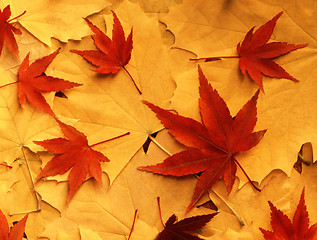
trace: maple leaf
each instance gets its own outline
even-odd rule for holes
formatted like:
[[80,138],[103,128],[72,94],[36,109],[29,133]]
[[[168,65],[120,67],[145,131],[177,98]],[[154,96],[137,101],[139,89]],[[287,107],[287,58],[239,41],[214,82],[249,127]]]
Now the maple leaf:
[[305,192],[305,188],[303,188],[299,203],[295,212],[293,219],[293,224],[291,221],[281,210],[279,210],[269,201],[271,212],[271,224],[273,228],[273,232],[260,228],[263,235],[266,240],[304,240],[312,240],[317,239],[317,222],[309,228],[309,219],[304,196]]
[[44,72],[48,66],[52,61],[55,57],[59,51],[59,49],[49,55],[35,61],[29,66],[29,53],[25,58],[22,63],[19,69],[18,76],[18,95],[20,104],[24,105],[27,99],[33,106],[45,112],[54,116],[55,115],[46,101],[40,92],[45,92],[60,91],[82,85],[77,83],[71,82],[61,79],[45,75]]
[[216,60],[223,58],[239,58],[239,64],[242,74],[246,76],[249,75],[252,80],[255,81],[264,94],[264,90],[262,82],[262,75],[274,78],[284,78],[289,79],[295,82],[298,82],[298,80],[285,71],[282,67],[272,60],[280,56],[290,52],[307,46],[307,44],[299,44],[297,45],[284,42],[273,42],[267,43],[273,32],[276,22],[283,12],[280,12],[274,17],[254,32],[254,27],[249,30],[242,42],[237,45],[238,56],[226,56],[205,58],[189,59],[192,60],[203,60],[207,61]]
[[88,141],[86,136],[75,128],[58,120],[57,121],[62,131],[66,138],[57,138],[40,141],[33,141],[37,144],[56,154],[46,165],[36,179],[37,180],[43,177],[52,176],[65,173],[70,169],[69,178],[69,191],[67,201],[69,201],[85,180],[88,173],[100,184],[102,184],[101,173],[101,167],[100,162],[109,162],[109,159],[100,152],[96,151],[91,148],[94,145],[88,145]]
[[10,19],[9,18],[11,15],[10,5],[7,5],[3,10],[2,12],[0,8],[0,55],[5,41],[9,50],[14,56],[18,57],[18,53],[19,53],[18,47],[14,34],[20,35],[23,33],[19,29],[10,24],[11,21],[25,14],[25,11],[17,17]]
[[[219,179],[223,177],[229,194],[235,180],[235,175],[238,165],[247,176],[242,167],[235,157],[238,152],[247,151],[258,144],[267,130],[253,132],[256,122],[256,102],[258,97],[259,91],[246,103],[233,119],[224,101],[208,82],[200,67],[198,68],[200,85],[199,91],[200,95],[199,103],[201,116],[203,123],[170,112],[145,101],[144,102],[157,116],[173,136],[181,143],[190,148],[165,159],[163,163],[155,165],[139,167],[138,169],[159,174],[177,176],[181,176],[203,172],[198,180],[191,204],[188,206],[187,211],[194,207],[203,194],[209,190]],[[254,183],[248,178],[251,184]]]
[[80,55],[93,64],[94,65],[99,67],[93,71],[105,74],[109,73],[116,74],[122,67],[130,77],[139,93],[141,93],[134,80],[130,74],[125,67],[131,59],[131,52],[133,47],[132,36],[132,29],[126,40],[122,26],[116,14],[112,10],[114,21],[112,35],[112,40],[106,35],[98,28],[92,24],[89,20],[85,18],[85,20],[88,24],[91,29],[94,33],[92,37],[96,46],[99,50],[84,50],[86,51],[73,50],[71,51]]
[[0,239],[3,240],[22,240],[24,233],[25,226],[28,216],[28,214],[23,217],[23,218],[14,225],[9,234],[9,226],[5,216],[4,215],[0,209]]
[[167,221],[162,232],[161,231],[156,239],[159,240],[171,239],[176,240],[181,240],[185,239],[190,240],[202,240],[198,236],[194,236],[186,232],[190,232],[197,231],[200,229],[208,222],[218,213],[212,213],[214,214],[203,215],[186,218],[180,221],[176,222],[177,218],[174,213]]

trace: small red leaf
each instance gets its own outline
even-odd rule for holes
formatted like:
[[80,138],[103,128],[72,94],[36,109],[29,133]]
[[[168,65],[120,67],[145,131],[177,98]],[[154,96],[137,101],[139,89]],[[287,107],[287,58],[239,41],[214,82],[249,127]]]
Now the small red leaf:
[[45,112],[54,116],[55,115],[46,101],[40,92],[45,92],[60,91],[82,85],[77,83],[71,82],[61,79],[45,75],[44,72],[48,66],[56,56],[59,51],[59,49],[51,54],[35,61],[29,66],[29,53],[25,58],[22,63],[19,69],[18,76],[18,95],[20,104],[24,105],[27,100],[35,107]]
[[291,221],[281,210],[278,210],[270,201],[269,203],[271,210],[271,223],[273,230],[273,232],[260,228],[261,232],[262,232],[265,239],[268,240],[290,239],[295,240],[313,240],[317,239],[317,223],[313,225],[309,228],[309,220],[308,213],[306,208],[304,196],[305,192],[305,189],[303,189],[300,200],[294,215],[292,224]]
[[63,133],[69,139],[62,138],[58,138],[41,141],[33,141],[37,144],[56,154],[47,164],[35,180],[37,180],[43,177],[52,176],[64,173],[71,169],[69,176],[69,192],[67,200],[69,201],[87,177],[88,173],[101,184],[102,183],[101,174],[102,171],[100,162],[107,162],[110,160],[101,153],[92,149],[88,144],[87,137],[75,128],[57,120]]
[[131,79],[139,94],[142,94],[136,83],[131,75],[125,67],[129,62],[131,58],[131,54],[133,47],[132,33],[133,33],[132,29],[126,40],[122,26],[116,14],[112,10],[114,21],[112,35],[112,40],[106,35],[98,28],[94,25],[87,19],[85,19],[90,28],[94,33],[92,37],[96,46],[99,50],[86,50],[82,51],[78,50],[72,50],[72,52],[77,53],[89,62],[98,67],[98,68],[92,71],[99,73],[106,74],[110,73],[115,74],[122,68],[125,70]]
[[254,32],[254,27],[249,30],[242,42],[238,43],[237,48],[238,56],[229,56],[213,57],[190,59],[191,60],[203,60],[207,61],[212,60],[218,60],[222,58],[239,58],[239,66],[242,74],[246,76],[248,75],[260,88],[264,92],[262,81],[263,75],[274,78],[282,78],[289,79],[295,82],[299,81],[289,74],[280,66],[272,60],[275,58],[293,51],[307,46],[307,44],[299,44],[297,45],[284,42],[275,42],[267,43],[271,37],[277,21],[283,12],[280,12],[274,17]]
[[[11,15],[10,5],[7,5],[2,12],[0,8],[0,54],[1,54],[4,43],[5,42],[10,52],[16,57],[18,57],[18,53],[19,53],[18,47],[14,34],[21,35],[22,33],[20,30],[9,23],[9,22],[14,19],[8,20]],[[18,17],[22,16],[25,12],[18,16]]]
[[170,112],[145,101],[144,102],[157,116],[175,139],[190,148],[189,149],[173,155],[164,160],[164,162],[156,165],[140,167],[137,169],[164,175],[181,176],[202,172],[195,189],[192,201],[186,210],[189,210],[194,207],[203,194],[207,192],[219,179],[223,177],[229,194],[234,183],[237,164],[242,168],[240,164],[236,161],[235,155],[242,151],[246,151],[258,144],[266,131],[253,132],[256,122],[256,102],[259,94],[258,90],[239,112],[235,118],[232,117],[226,104],[215,89],[209,84],[199,66],[199,75],[200,85],[199,89],[200,97],[199,101],[200,111],[203,123]]

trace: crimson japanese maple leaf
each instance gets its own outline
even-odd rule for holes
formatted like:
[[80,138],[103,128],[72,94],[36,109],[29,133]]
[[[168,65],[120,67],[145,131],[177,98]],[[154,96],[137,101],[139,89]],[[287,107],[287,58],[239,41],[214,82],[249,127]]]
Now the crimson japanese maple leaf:
[[10,231],[8,223],[4,215],[0,209],[0,239],[3,240],[22,240],[24,234],[26,221],[27,221],[28,215],[25,216],[12,227],[11,231]]
[[[238,161],[236,160],[235,155],[242,151],[247,151],[258,144],[267,130],[253,132],[256,122],[256,102],[258,97],[259,91],[247,102],[233,119],[226,104],[215,89],[209,84],[200,67],[198,68],[200,85],[199,90],[200,95],[199,104],[203,124],[195,120],[172,113],[148,102],[144,102],[157,116],[175,139],[190,148],[179,153],[174,154],[157,165],[145,166],[137,168],[141,170],[166,175],[181,176],[203,172],[197,182],[192,201],[188,207],[187,211],[194,207],[203,194],[207,192],[219,179],[223,177],[228,193],[231,191],[234,182],[237,165],[244,171]],[[246,175],[251,183],[253,184],[249,177]]]
[[18,72],[18,96],[20,104],[24,105],[27,99],[33,106],[39,109],[54,116],[55,115],[46,101],[40,92],[45,92],[60,91],[82,85],[77,83],[71,82],[61,79],[50,76],[45,76],[44,72],[48,66],[55,57],[59,51],[59,49],[51,54],[35,61],[29,66],[29,54],[26,56],[21,65]]
[[260,228],[263,235],[266,240],[317,240],[317,222],[309,228],[309,218],[306,206],[304,197],[305,193],[305,189],[303,189],[302,192],[299,203],[295,212],[293,219],[293,224],[291,221],[281,210],[279,210],[269,201],[271,212],[271,223],[273,230],[273,232]]
[[214,60],[222,58],[239,58],[239,64],[242,74],[246,76],[249,75],[252,80],[255,81],[262,91],[264,91],[262,80],[262,75],[274,78],[282,78],[289,79],[295,82],[299,81],[293,77],[288,73],[279,65],[273,60],[273,59],[285,54],[303,47],[307,46],[307,44],[299,44],[297,45],[284,42],[273,42],[267,43],[271,36],[275,27],[277,21],[283,12],[280,12],[274,17],[258,29],[253,33],[254,27],[249,30],[245,37],[243,41],[237,45],[238,56],[228,56],[204,58],[192,59],[190,60],[203,60],[207,61]]
[[169,218],[164,226],[164,231],[160,232],[156,239],[157,240],[201,240],[203,239],[188,233],[198,231],[207,223],[218,213],[212,213],[214,214],[201,215],[183,219],[183,220],[176,222],[177,218],[174,213],[170,218]]
[[7,5],[2,12],[0,8],[0,55],[5,41],[9,50],[14,56],[18,57],[18,47],[14,34],[20,35],[23,33],[19,29],[10,24],[11,21],[21,16],[25,13],[25,11],[21,14],[18,16],[14,18],[9,20],[9,19],[11,15],[10,5]]
[[96,46],[99,50],[86,50],[82,51],[78,50],[71,50],[80,55],[98,68],[92,71],[100,73],[106,74],[110,73],[115,74],[122,68],[127,72],[133,83],[140,94],[142,93],[137,86],[134,80],[130,74],[125,67],[130,60],[131,56],[131,52],[133,48],[132,33],[132,29],[126,40],[122,26],[116,14],[112,10],[114,21],[112,33],[112,40],[106,35],[98,28],[85,18],[85,20],[88,24],[90,28],[94,33],[92,37]]
[[66,138],[58,138],[41,141],[33,141],[37,144],[56,154],[46,165],[36,179],[37,180],[43,177],[52,176],[64,173],[71,169],[68,179],[69,179],[69,191],[67,201],[71,201],[70,200],[77,190],[85,180],[88,173],[99,183],[102,184],[102,171],[100,162],[109,162],[109,159],[100,152],[92,149],[93,146],[98,144],[88,145],[88,141],[86,136],[75,128],[58,120],[57,121],[62,131]]

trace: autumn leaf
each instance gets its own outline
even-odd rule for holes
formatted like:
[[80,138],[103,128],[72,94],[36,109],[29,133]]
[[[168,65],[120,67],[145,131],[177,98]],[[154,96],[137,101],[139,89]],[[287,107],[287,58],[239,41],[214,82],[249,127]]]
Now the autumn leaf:
[[[100,152],[93,150],[92,147],[102,142],[92,145],[88,145],[88,141],[86,136],[75,128],[58,120],[57,121],[62,131],[66,138],[58,138],[41,141],[33,141],[37,144],[56,154],[36,178],[37,180],[43,177],[52,176],[64,173],[71,169],[69,176],[69,192],[67,200],[69,202],[72,197],[85,180],[88,173],[100,184],[102,184],[101,175],[101,167],[100,162],[107,162],[110,160]],[[130,133],[126,133],[118,137],[127,135]],[[105,142],[110,140],[106,140]]]
[[201,240],[201,238],[192,235],[186,232],[192,232],[197,231],[200,229],[216,215],[217,213],[214,214],[204,215],[187,218],[177,222],[177,217],[173,214],[167,221],[165,225],[165,227],[163,231],[159,233],[158,237],[155,239],[159,240],[172,239],[179,240],[183,239],[194,240]]
[[98,67],[94,72],[107,74],[108,73],[115,74],[122,68],[127,72],[136,88],[141,95],[141,92],[137,86],[134,80],[130,74],[124,66],[131,60],[131,52],[133,47],[132,42],[132,29],[129,35],[126,40],[122,26],[116,14],[112,11],[114,22],[112,34],[112,40],[107,36],[98,28],[91,23],[88,19],[85,19],[91,29],[95,33],[92,37],[96,46],[97,46],[98,50],[85,50],[87,51],[71,50],[80,55],[93,64]]
[[25,58],[22,63],[19,69],[18,78],[19,78],[18,85],[18,89],[19,103],[23,106],[27,100],[34,106],[43,111],[54,116],[55,115],[46,101],[40,92],[45,92],[60,91],[82,85],[77,83],[71,82],[45,75],[44,72],[48,66],[55,57],[59,51],[59,49],[51,54],[35,61],[29,66],[29,53]]
[[305,196],[304,198],[305,191],[305,187],[302,191],[301,197],[293,218],[293,224],[291,221],[281,210],[279,210],[269,201],[271,212],[271,224],[273,228],[273,232],[260,228],[261,232],[262,232],[265,239],[268,240],[289,239],[296,240],[304,239],[307,240],[313,240],[317,238],[317,223],[309,227],[309,219],[308,214],[305,203]]
[[21,14],[15,18],[9,19],[11,15],[10,5],[7,5],[3,10],[2,12],[0,8],[0,55],[5,41],[6,45],[11,53],[15,56],[18,57],[18,51],[19,53],[18,47],[14,34],[20,35],[23,33],[19,29],[10,24],[11,21],[21,16],[25,13],[25,11]]
[[27,214],[25,217],[24,217],[19,221],[11,228],[10,233],[9,232],[9,226],[5,216],[4,215],[0,209],[0,239],[3,240],[22,240],[24,233],[25,226],[28,216]]
[[253,33],[254,27],[249,30],[244,39],[242,43],[238,43],[237,48],[238,56],[230,56],[212,57],[192,59],[190,60],[201,60],[210,61],[219,59],[224,58],[239,58],[239,63],[242,74],[246,76],[249,75],[252,80],[256,82],[262,91],[264,92],[262,81],[262,74],[269,77],[280,78],[284,78],[289,79],[295,82],[299,81],[293,77],[286,72],[282,67],[272,60],[282,55],[286,54],[290,52],[307,46],[307,44],[298,44],[300,45],[289,44],[285,42],[273,42],[267,43],[271,36],[273,32],[276,22],[283,12],[280,12],[274,17],[269,21],[263,25]]
[[[237,165],[244,171],[242,167],[235,157],[236,154],[242,151],[247,151],[258,144],[266,130],[253,132],[256,122],[256,102],[258,97],[259,91],[250,99],[233,119],[226,104],[216,91],[209,84],[200,67],[198,68],[200,85],[199,91],[200,93],[199,106],[203,124],[192,119],[177,115],[154,105],[148,102],[144,102],[157,116],[173,136],[180,142],[190,148],[189,149],[173,155],[159,164],[150,166],[138,167],[141,170],[166,175],[181,176],[203,172],[198,181],[196,187],[191,204],[188,206],[187,211],[193,208],[202,195],[208,191],[219,179],[223,177],[229,194],[235,180]],[[249,178],[251,185],[253,183]]]

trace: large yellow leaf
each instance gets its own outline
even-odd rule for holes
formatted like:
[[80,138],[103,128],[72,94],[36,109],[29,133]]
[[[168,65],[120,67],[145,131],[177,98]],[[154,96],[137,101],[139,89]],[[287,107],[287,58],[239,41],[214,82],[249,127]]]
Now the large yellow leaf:
[[[0,89],[0,155],[1,161],[10,164],[14,161],[19,158],[23,159],[23,147],[28,147],[34,151],[41,150],[32,142],[35,140],[42,140],[58,136],[58,127],[53,117],[50,116],[36,109],[27,103],[22,109],[18,101],[17,91],[17,83]],[[17,81],[17,77],[15,73],[9,70],[5,71],[0,68],[1,75],[3,78],[3,84],[9,83]]]
[[[168,57],[168,48],[162,43],[161,31],[157,18],[150,18],[144,14],[138,5],[125,1],[115,10],[127,35],[133,26],[133,43],[132,58],[126,67],[130,72],[142,92],[142,96],[138,94],[129,76],[122,70],[115,75],[102,75],[91,71],[94,67],[78,55],[68,50],[75,49],[95,49],[90,37],[84,39],[80,42],[69,42],[50,66],[51,72],[58,77],[83,83],[82,87],[75,89],[67,94],[68,99],[55,99],[54,110],[57,115],[81,120],[75,125],[90,137],[90,143],[92,144],[129,131],[130,135],[96,147],[109,156],[110,162],[104,165],[104,169],[112,182],[132,157],[144,143],[149,135],[156,132],[162,128],[159,121],[155,116],[140,100],[144,99],[167,107],[175,86],[169,74]],[[107,30],[112,27],[112,15],[105,15]],[[111,36],[111,31],[106,32]]]
[[26,11],[25,15],[19,18],[18,22],[32,34],[45,44],[50,46],[52,37],[59,39],[61,41],[65,42],[71,39],[81,40],[79,39],[90,34],[90,30],[87,26],[82,18],[98,12],[109,5],[105,0],[62,0],[53,2],[49,0],[34,0],[30,1],[16,0],[10,0],[8,1],[2,1],[0,4],[1,9],[10,4],[13,18],[14,17],[20,14],[24,11]]
[[[57,238],[59,232],[72,235],[74,240],[79,239],[79,231],[83,228],[88,229],[99,235],[103,239],[123,240],[128,236],[131,228],[135,210],[138,209],[135,232],[136,237],[132,231],[132,239],[154,239],[156,234],[163,228],[160,222],[157,201],[157,196],[161,196],[162,214],[165,221],[174,213],[181,218],[184,216],[186,207],[191,198],[196,180],[194,177],[189,177],[180,179],[172,178],[168,178],[139,171],[136,168],[141,165],[158,162],[165,158],[166,154],[151,142],[147,155],[141,150],[138,152],[118,177],[109,190],[109,181],[100,187],[95,181],[87,180],[74,196],[69,205],[66,205],[67,187],[67,183],[52,181],[45,181],[37,188],[43,200],[62,212],[61,217],[47,226],[42,235],[53,240]],[[167,143],[171,152],[179,151],[179,146],[172,137],[165,132],[159,134],[158,139]],[[190,214],[212,212],[206,209],[196,209]]]

